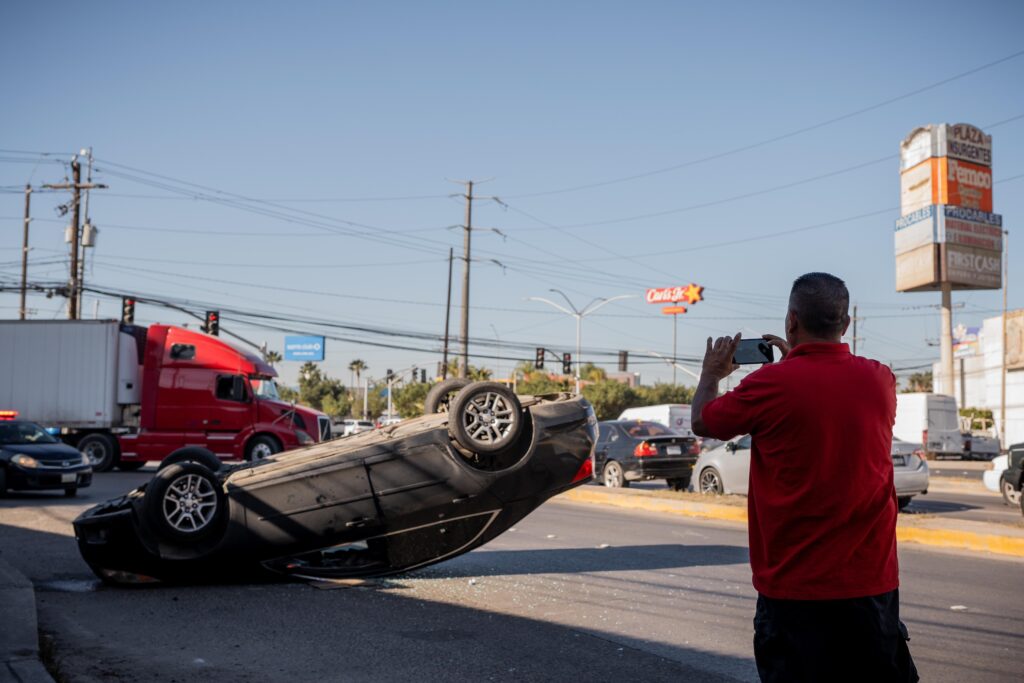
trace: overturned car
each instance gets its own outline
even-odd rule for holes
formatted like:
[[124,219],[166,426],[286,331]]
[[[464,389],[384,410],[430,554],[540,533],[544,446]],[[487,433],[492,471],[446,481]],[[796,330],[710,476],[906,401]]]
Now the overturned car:
[[233,581],[273,574],[319,579],[378,576],[415,569],[465,553],[495,538],[551,497],[590,480],[596,427],[593,410],[582,397],[567,395],[521,397],[497,383],[449,380],[433,387],[425,402],[427,415],[389,427],[274,455],[255,463],[223,467],[213,454],[198,448],[185,448],[168,458],[149,482],[127,494],[87,510],[73,522],[82,557],[100,578],[113,583]]

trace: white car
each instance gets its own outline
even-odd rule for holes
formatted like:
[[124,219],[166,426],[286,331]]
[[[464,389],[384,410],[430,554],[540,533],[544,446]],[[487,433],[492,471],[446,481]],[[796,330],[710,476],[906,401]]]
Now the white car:
[[[701,453],[694,467],[691,488],[695,491],[707,494],[733,494],[746,495],[748,491],[751,439],[749,434],[727,442]],[[927,462],[921,457],[921,445],[893,438],[891,453],[894,469],[894,483],[900,510],[904,509],[915,495],[928,493],[929,473]]]
[[1001,493],[1006,504],[1012,507],[1016,507],[1020,505],[1021,493],[1014,488],[1011,484],[1003,479],[1002,475],[1007,471],[1009,464],[1008,455],[1000,455],[992,459],[990,469],[983,472],[983,481],[984,485],[988,490]]
[[372,431],[374,428],[374,423],[368,420],[346,419],[332,425],[332,431],[342,437],[367,431]]

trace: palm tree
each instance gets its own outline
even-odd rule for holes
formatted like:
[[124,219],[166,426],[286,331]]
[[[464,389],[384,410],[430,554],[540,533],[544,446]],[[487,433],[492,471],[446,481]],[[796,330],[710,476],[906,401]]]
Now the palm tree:
[[[360,384],[361,373],[369,368],[367,365],[362,359],[354,359],[349,363],[348,368],[355,376],[355,386],[352,393],[355,400],[358,399],[358,388]],[[356,410],[353,406],[352,412],[355,414]],[[353,401],[355,404],[356,400]]]
[[267,350],[264,355],[265,362],[266,362],[273,367],[276,362],[280,362],[282,358],[281,354],[277,351],[271,350]]

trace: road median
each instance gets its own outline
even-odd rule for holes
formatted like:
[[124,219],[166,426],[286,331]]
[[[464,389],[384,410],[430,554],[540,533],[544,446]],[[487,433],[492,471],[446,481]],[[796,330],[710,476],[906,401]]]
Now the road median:
[[[961,520],[939,519],[933,517],[900,515],[897,525],[897,537],[900,542],[945,548],[986,552],[1005,556],[1024,557],[1024,527]],[[745,499],[733,500],[727,503],[694,500],[694,494],[676,494],[626,489],[609,489],[593,486],[585,486],[568,491],[554,500],[567,503],[605,506],[746,525],[747,517]]]

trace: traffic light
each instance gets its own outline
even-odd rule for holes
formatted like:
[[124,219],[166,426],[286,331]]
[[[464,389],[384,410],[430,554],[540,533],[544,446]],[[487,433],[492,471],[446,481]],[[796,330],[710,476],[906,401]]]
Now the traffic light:
[[572,373],[572,358],[570,353],[564,353],[562,359],[562,372],[567,375]]
[[213,336],[219,336],[219,311],[207,311],[205,315],[205,320],[203,330],[206,333]]
[[537,347],[536,350],[535,361],[534,365],[535,369],[544,369],[545,352],[546,354],[544,347]]
[[122,299],[122,309],[121,322],[125,324],[134,324],[135,306],[135,302],[134,298],[124,297]]
[[619,352],[618,357],[618,368],[619,372],[626,372],[628,367],[628,351],[623,350]]
[[391,369],[387,369],[386,372],[386,381],[391,382],[393,377],[393,373]]
[[426,373],[426,369],[421,367],[420,372],[420,383],[426,383],[427,381]]

